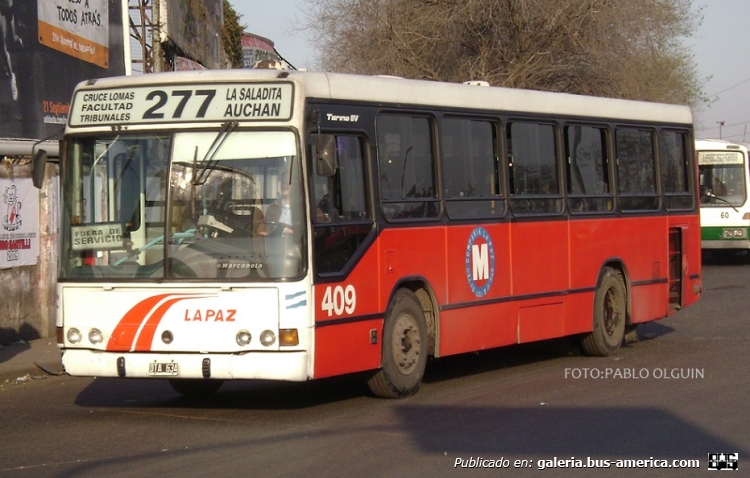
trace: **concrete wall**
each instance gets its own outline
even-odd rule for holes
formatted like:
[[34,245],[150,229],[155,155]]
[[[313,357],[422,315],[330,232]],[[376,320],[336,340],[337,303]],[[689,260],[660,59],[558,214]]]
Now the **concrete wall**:
[[[36,265],[0,269],[0,344],[12,343],[20,339],[29,340],[45,337],[55,337],[56,282],[58,249],[57,244],[58,204],[58,168],[56,163],[47,163],[44,186],[39,191],[39,230],[40,236],[39,257]],[[31,178],[31,161],[29,157],[15,157],[11,159],[0,160],[0,178]]]

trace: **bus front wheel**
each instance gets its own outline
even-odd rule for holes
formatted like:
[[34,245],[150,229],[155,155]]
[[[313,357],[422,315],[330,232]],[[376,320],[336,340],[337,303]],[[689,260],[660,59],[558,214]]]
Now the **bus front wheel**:
[[626,291],[622,275],[613,268],[607,267],[603,272],[600,283],[595,293],[594,302],[594,310],[593,331],[582,340],[581,345],[586,354],[596,356],[611,356],[620,348],[624,338],[626,321]]
[[377,396],[384,398],[401,398],[413,395],[418,391],[426,367],[428,350],[428,340],[426,323],[423,310],[416,296],[411,290],[401,289],[395,295],[390,309],[384,323],[381,368],[368,382],[371,391]]

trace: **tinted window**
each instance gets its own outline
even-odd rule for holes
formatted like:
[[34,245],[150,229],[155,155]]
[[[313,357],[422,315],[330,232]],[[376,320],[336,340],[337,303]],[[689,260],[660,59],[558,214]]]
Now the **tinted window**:
[[[336,137],[338,167],[332,176],[319,175],[316,170],[313,175],[313,198],[315,209],[313,216],[314,256],[315,271],[319,274],[327,274],[343,271],[362,246],[373,225],[368,204],[368,185],[365,172],[364,142],[362,138],[350,135],[340,135]],[[308,143],[312,152],[311,157],[315,158],[316,136],[312,135]]]
[[540,213],[559,212],[562,207],[561,193],[559,184],[555,135],[555,128],[551,125],[518,122],[509,124],[507,131],[510,178],[510,191],[513,200],[511,206],[515,213]]
[[451,218],[493,216],[504,213],[504,202],[500,201],[502,192],[497,158],[495,130],[492,123],[485,121],[457,118],[445,118],[442,123],[442,156],[445,173],[445,192],[448,213]]
[[438,206],[430,120],[425,117],[402,115],[384,114],[379,116],[377,124],[378,142],[379,180],[383,211],[387,219],[410,219],[436,217],[439,212]]
[[616,141],[618,184],[618,192],[620,196],[620,208],[626,210],[658,209],[659,205],[656,186],[654,138],[652,131],[643,129],[629,128],[619,128],[616,132]]
[[565,128],[565,140],[567,163],[568,206],[572,213],[579,212],[608,211],[613,209],[613,199],[611,194],[608,164],[607,132],[606,128],[578,125],[573,125]]
[[690,151],[687,133],[678,131],[661,131],[659,135],[659,151],[662,191],[664,195],[666,209],[689,209],[693,207],[693,202],[690,184]]

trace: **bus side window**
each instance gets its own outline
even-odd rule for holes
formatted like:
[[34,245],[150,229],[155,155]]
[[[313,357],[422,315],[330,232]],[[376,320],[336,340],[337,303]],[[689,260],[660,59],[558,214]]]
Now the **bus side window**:
[[562,211],[562,195],[560,190],[555,129],[554,125],[526,122],[513,122],[507,126],[507,141],[509,158],[511,206],[512,211],[517,214],[531,214],[558,213]]
[[[337,135],[336,139],[338,167],[333,175],[319,175],[314,167],[312,191],[314,211],[312,215],[313,227],[314,266],[317,274],[335,274],[343,271],[352,258],[355,257],[373,228],[373,224],[368,201],[369,196],[363,138],[352,135]],[[312,135],[308,142],[311,158],[315,158],[316,136]]]
[[607,128],[581,125],[567,125],[565,129],[565,142],[567,177],[568,207],[572,213],[601,212],[611,211],[614,207],[613,194],[610,185],[607,139]]
[[380,192],[383,212],[387,220],[406,220],[436,218],[440,212],[436,183],[436,168],[433,147],[432,131],[430,118],[403,114],[380,114],[377,120],[377,144],[378,152]]
[[689,173],[692,169],[689,136],[685,131],[674,131],[662,130],[659,135],[659,152],[661,181],[666,210],[688,210],[693,208],[693,192],[691,177]]
[[616,143],[619,205],[621,210],[653,210],[659,208],[659,199],[656,186],[656,161],[654,143],[654,135],[651,130],[626,127],[620,127],[615,132]]
[[442,157],[444,171],[448,172],[444,177],[444,190],[448,216],[453,219],[502,216],[505,212],[505,202],[503,197],[498,160],[496,127],[491,121],[464,118],[444,118],[441,125]]

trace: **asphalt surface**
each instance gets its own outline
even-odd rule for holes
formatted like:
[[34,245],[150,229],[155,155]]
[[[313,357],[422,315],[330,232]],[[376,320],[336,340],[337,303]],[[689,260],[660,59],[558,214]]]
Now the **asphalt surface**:
[[58,375],[64,373],[61,361],[61,352],[54,338],[45,338],[27,342],[23,341],[10,344],[0,344],[0,387],[9,383],[17,383],[44,378],[48,376]]

